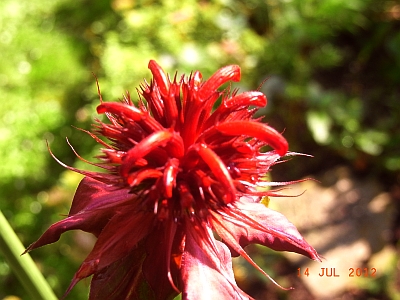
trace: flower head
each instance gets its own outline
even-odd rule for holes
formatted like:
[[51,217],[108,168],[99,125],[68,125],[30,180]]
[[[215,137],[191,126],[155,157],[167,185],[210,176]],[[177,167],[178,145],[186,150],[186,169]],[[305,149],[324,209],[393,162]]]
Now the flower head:
[[[171,79],[154,60],[148,64],[154,79],[142,84],[138,91],[140,99],[137,107],[127,93],[121,102],[103,102],[99,91],[101,103],[97,109],[98,113],[107,115],[108,123],[97,120],[94,131],[87,133],[103,146],[97,165],[106,172],[90,172],[65,166],[85,176],[77,188],[68,217],[52,225],[27,251],[57,241],[62,233],[76,228],[94,234],[97,238],[94,248],[77,271],[67,292],[80,280],[93,274],[89,299],[169,299],[182,292],[182,299],[248,299],[247,295],[236,285],[232,269],[232,256],[241,255],[268,277],[252,260],[242,248],[249,244],[258,243],[279,251],[294,251],[319,261],[319,255],[302,237],[295,227],[283,215],[268,208],[261,201],[262,197],[273,196],[274,192],[264,189],[272,184],[266,180],[266,173],[288,150],[288,144],[281,134],[269,126],[252,117],[256,109],[248,106],[261,107],[266,106],[266,98],[259,90],[241,93],[217,90],[223,83],[240,80],[240,67],[233,65],[221,68],[204,82],[201,73],[197,71],[186,77]],[[221,98],[221,105],[213,111],[215,102]]]

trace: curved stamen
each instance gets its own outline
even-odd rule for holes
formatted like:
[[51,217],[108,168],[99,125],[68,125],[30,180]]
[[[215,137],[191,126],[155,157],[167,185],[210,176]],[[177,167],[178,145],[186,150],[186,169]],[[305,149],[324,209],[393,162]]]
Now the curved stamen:
[[116,102],[108,102],[106,103],[104,102],[98,106],[96,111],[100,114],[107,113],[111,113],[118,116],[125,116],[135,121],[140,121],[145,115],[143,112],[134,106],[129,106],[125,104]]
[[256,138],[265,142],[275,149],[280,156],[284,156],[288,150],[288,144],[285,138],[279,133],[274,129],[266,124],[252,121],[234,121],[230,122],[227,122],[216,125],[215,128],[220,132],[226,135],[234,136],[243,135]]
[[151,134],[145,138],[133,148],[129,150],[123,160],[120,171],[122,176],[126,176],[134,163],[140,158],[142,158],[148,154],[152,151],[159,147],[167,147],[169,142],[171,144],[167,151],[176,157],[182,157],[184,153],[183,150],[183,142],[179,135],[174,132],[167,130],[158,131]]
[[165,165],[164,174],[164,178],[163,176],[165,191],[165,196],[168,198],[172,198],[174,187],[175,189],[176,183],[176,178],[178,171],[179,164],[179,160],[175,158],[173,158],[168,160],[167,164]]
[[249,106],[253,105],[254,106],[262,107],[266,106],[267,102],[266,96],[262,93],[257,91],[248,91],[250,92],[245,92],[230,98],[223,100],[221,104],[208,119],[204,124],[204,128],[210,127],[216,124],[220,120],[225,118],[229,114],[235,111],[243,109],[248,110]]
[[158,65],[156,61],[152,60],[149,61],[148,67],[153,75],[153,82],[156,82],[163,97],[167,97],[169,93],[170,82],[167,76],[161,67],[161,66]]
[[236,198],[236,190],[229,172],[223,161],[219,157],[218,155],[204,144],[195,145],[194,149],[208,166],[224,188],[226,193],[222,198],[222,199],[225,204],[233,202]]
[[216,92],[219,87],[225,83],[232,80],[236,82],[240,80],[240,67],[236,65],[230,65],[221,68],[216,72],[205,82],[204,82],[199,91],[199,93],[203,99],[207,100],[212,94]]
[[162,176],[164,174],[160,171],[155,169],[145,169],[129,174],[129,175],[127,179],[127,183],[132,187],[138,185],[143,181],[150,178],[158,178]]

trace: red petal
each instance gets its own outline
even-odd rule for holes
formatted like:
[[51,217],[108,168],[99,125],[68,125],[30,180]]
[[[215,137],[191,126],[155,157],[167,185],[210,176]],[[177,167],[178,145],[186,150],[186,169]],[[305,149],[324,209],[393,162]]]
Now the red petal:
[[65,232],[70,230],[79,229],[93,234],[97,236],[108,222],[114,214],[114,209],[124,206],[127,202],[131,202],[132,194],[128,194],[128,190],[122,190],[110,191],[105,189],[106,185],[91,178],[85,177],[81,182],[75,194],[69,217],[50,226],[44,234],[35,242],[28,247],[25,252],[27,252],[44,245],[53,243],[59,240],[60,236]]
[[167,151],[174,157],[182,157],[184,153],[183,142],[180,136],[176,133],[169,130],[164,130],[155,132],[148,136],[139,143],[133,148],[128,151],[126,155],[123,159],[123,163],[120,170],[122,176],[126,177],[133,165],[138,159],[142,158],[155,149],[159,147],[167,147]]
[[252,121],[230,121],[232,122],[227,122],[216,125],[215,128],[222,133],[226,135],[234,136],[243,135],[256,138],[267,143],[278,152],[279,155],[284,156],[288,150],[288,144],[285,138],[279,133],[274,129],[266,124]]
[[[154,78],[152,84],[151,89],[154,90],[158,89],[162,99],[157,99],[159,98],[153,96],[149,102],[151,104],[161,102],[163,110],[164,110],[163,115],[167,122],[167,127],[174,126],[177,120],[178,114],[178,108],[175,97],[176,89],[173,84],[172,87],[168,77],[160,66],[153,60],[151,60],[148,66],[152,73]],[[179,95],[179,89],[178,92]]]
[[254,267],[275,284],[282,289],[289,290],[293,288],[284,288],[276,282],[263,270],[258,266],[244,250],[242,246],[237,242],[234,235],[229,227],[229,222],[227,227],[223,217],[219,215],[215,212],[211,212],[213,217],[213,226],[215,230],[225,243],[230,246],[232,250],[231,252],[240,254],[244,258]]
[[224,163],[214,152],[205,145],[202,144],[194,149],[199,153],[200,156],[212,171],[216,179],[220,181],[221,184],[224,188],[226,193],[223,198],[224,203],[228,203],[233,202],[236,198],[236,190],[229,172]]
[[123,299],[154,300],[156,299],[153,292],[143,276],[142,269],[143,260],[145,255],[144,246],[141,245],[124,257],[121,258],[106,268],[94,274],[91,282],[89,300],[118,300]]
[[151,213],[138,212],[131,209],[124,209],[122,213],[116,213],[104,228],[98,238],[93,249],[90,253],[74,276],[72,283],[68,290],[68,291],[80,280],[98,272],[124,257],[135,248],[138,244],[149,232],[151,230],[154,219],[154,214],[150,212]]
[[160,171],[155,169],[143,169],[143,168],[138,171],[129,174],[127,178],[127,182],[131,187],[140,185],[141,182],[147,179],[151,178],[155,178],[155,179],[160,177],[164,174]]
[[190,229],[186,237],[185,251],[182,257],[182,263],[181,272],[183,288],[182,295],[182,300],[187,300],[191,299],[202,300],[218,299],[222,300],[229,299],[249,299],[236,285],[232,269],[231,255],[226,245],[218,241],[214,241],[217,254],[212,247],[200,239],[197,235],[194,229]]
[[141,125],[142,129],[150,133],[158,130],[162,130],[163,128],[159,122],[158,122],[146,112],[143,111],[134,106],[123,103],[115,102],[104,102],[97,107],[97,111],[99,114],[106,113],[110,113],[120,117],[124,117],[130,121],[136,121]]
[[243,222],[244,226],[230,224],[225,222],[227,231],[229,231],[238,243],[243,247],[249,244],[256,243],[266,246],[277,251],[288,251],[302,254],[314,260],[321,261],[319,256],[315,249],[310,246],[304,239],[295,226],[282,214],[266,207],[260,203],[245,203],[239,201],[234,204],[238,209],[239,221]]
[[177,223],[171,220],[163,222],[162,226],[153,228],[154,229],[146,240],[146,251],[147,255],[143,263],[143,274],[155,294],[155,299],[173,299],[169,296],[176,296],[180,291],[175,287],[179,281],[179,267],[172,258],[177,255],[179,256],[182,252],[177,249],[182,239],[183,234],[182,230],[177,230]]
[[170,82],[167,76],[163,70],[157,63],[156,61],[152,60],[149,61],[148,67],[151,71],[153,75],[154,79],[154,80],[159,88],[161,93],[164,97],[168,96],[169,92]]
[[247,109],[252,105],[260,107],[266,106],[267,102],[266,96],[262,93],[257,91],[248,91],[227,99],[223,100],[222,104],[215,110],[213,114],[209,117],[204,126],[204,128],[210,127],[225,119],[228,115],[238,110]]
[[140,121],[145,115],[141,110],[133,106],[127,105],[123,103],[111,102],[107,103],[104,103],[100,104],[97,108],[97,112],[100,114],[109,112],[119,116],[123,115],[135,121]]
[[110,191],[107,189],[105,184],[99,181],[93,179],[89,177],[85,177],[80,182],[77,189],[70,209],[69,216],[76,214],[92,204],[96,204],[99,198],[103,198],[108,195]]
[[170,198],[172,198],[173,192],[176,186],[176,177],[179,169],[179,161],[178,159],[170,158],[167,162],[165,166],[163,180],[164,185],[165,189],[165,197]]
[[[151,233],[125,256],[118,257],[118,260],[94,274],[91,284],[90,296],[89,300],[114,300],[127,299],[150,300],[165,299],[172,300],[178,293],[173,290],[167,276],[167,261],[166,257],[172,253],[166,249],[171,245],[168,245],[168,229],[164,226],[159,227],[154,227]],[[177,274],[176,266],[173,270],[175,278]],[[153,251],[161,249],[163,251]]]
[[236,65],[230,65],[221,68],[216,72],[205,82],[204,82],[199,91],[199,96],[200,94],[202,99],[206,100],[223,84],[231,80],[236,81],[240,81],[240,67]]

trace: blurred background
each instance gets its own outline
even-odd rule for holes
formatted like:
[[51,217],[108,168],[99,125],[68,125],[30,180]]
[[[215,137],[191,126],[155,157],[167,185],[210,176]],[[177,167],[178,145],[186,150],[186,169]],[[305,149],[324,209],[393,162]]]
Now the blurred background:
[[[200,70],[206,79],[219,67],[229,64],[239,64],[242,70],[242,80],[236,87],[246,90],[261,88],[268,98],[269,104],[258,112],[272,126],[283,132],[293,151],[311,154],[313,158],[301,156],[276,166],[272,173],[273,180],[294,180],[309,176],[318,180],[293,187],[287,194],[303,194],[297,198],[271,199],[271,207],[281,211],[295,224],[317,250],[332,263],[330,267],[358,268],[377,269],[376,274],[352,278],[342,272],[342,283],[332,278],[316,287],[311,283],[318,279],[302,274],[311,263],[253,246],[247,249],[263,269],[283,285],[297,287],[293,292],[281,291],[241,260],[235,261],[235,273],[239,285],[257,299],[400,299],[400,273],[399,254],[400,220],[398,211],[400,197],[400,1],[376,0],[217,0],[213,1],[137,0],[1,0],[0,8],[0,208],[26,247],[39,237],[48,227],[68,213],[73,194],[81,176],[65,170],[52,159],[46,147],[46,139],[57,157],[67,165],[88,169],[76,157],[65,141],[66,136],[81,156],[90,159],[96,154],[95,142],[73,126],[89,130],[95,116],[95,108],[99,102],[93,73],[98,77],[104,101],[115,101],[128,89],[136,99],[136,89],[144,78],[150,79],[147,62],[154,58],[170,74]],[[92,238],[79,232],[65,234],[58,243],[33,251],[31,255],[58,296],[64,293],[73,275],[93,244]],[[0,252],[0,299],[29,299]],[[86,299],[90,280],[86,279],[77,285],[67,299]],[[327,294],[320,291],[339,284]]]

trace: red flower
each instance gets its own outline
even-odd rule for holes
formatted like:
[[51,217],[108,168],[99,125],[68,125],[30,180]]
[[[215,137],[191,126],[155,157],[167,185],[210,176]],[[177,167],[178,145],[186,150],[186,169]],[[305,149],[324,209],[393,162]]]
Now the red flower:
[[[128,93],[121,103],[103,102],[99,91],[101,103],[96,111],[106,115],[111,123],[98,121],[94,133],[86,132],[103,146],[98,165],[108,171],[103,173],[89,172],[66,167],[85,175],[76,192],[67,218],[52,225],[27,251],[57,241],[62,233],[76,228],[94,234],[98,239],[93,249],[76,273],[67,292],[81,279],[93,275],[89,299],[171,299],[180,291],[183,299],[246,299],[250,297],[237,287],[233,274],[231,256],[241,255],[265,275],[270,277],[255,264],[243,249],[247,244],[258,243],[279,251],[294,251],[320,261],[318,254],[302,237],[295,227],[283,215],[268,208],[259,201],[264,196],[274,196],[273,192],[261,188],[274,184],[265,181],[265,175],[273,164],[288,152],[288,144],[281,134],[252,116],[255,110],[248,106],[266,106],[266,98],[261,92],[253,91],[241,93],[217,90],[224,82],[240,80],[240,68],[234,65],[221,68],[204,83],[200,72],[196,71],[188,77],[170,79],[154,60],[149,63],[153,78],[150,84],[145,82],[139,89],[140,100],[138,106],[134,105]],[[222,98],[222,104],[213,112],[213,107],[218,98]],[[270,146],[274,150],[266,151],[265,146]],[[101,135],[109,141],[100,140]]]

